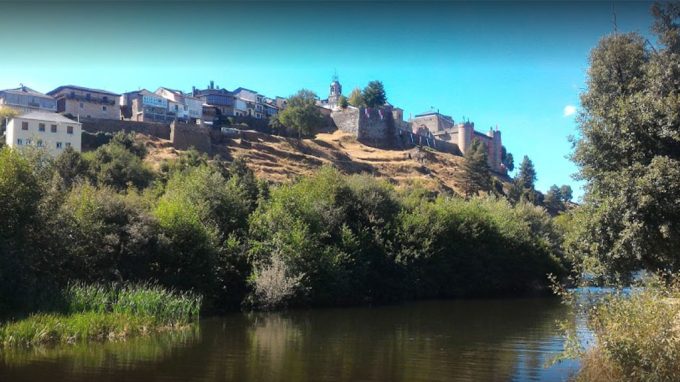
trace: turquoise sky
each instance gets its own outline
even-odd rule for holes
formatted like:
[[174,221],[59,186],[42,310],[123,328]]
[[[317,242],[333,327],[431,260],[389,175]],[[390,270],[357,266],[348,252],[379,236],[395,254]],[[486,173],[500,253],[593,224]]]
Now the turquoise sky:
[[[0,67],[0,88],[17,87],[19,82],[44,92],[67,83],[121,92],[142,88],[153,90],[160,86],[189,90],[192,86],[203,87],[211,80],[230,90],[239,86],[251,88],[269,96],[285,96],[306,87],[325,97],[333,73],[336,69],[346,93],[375,79],[383,81],[390,102],[405,109],[405,117],[433,107],[457,119],[471,119],[482,132],[498,124],[505,145],[518,161],[527,154],[534,162],[538,172],[537,188],[545,191],[551,184],[578,184],[569,177],[577,170],[566,157],[571,149],[566,137],[575,133],[575,117],[564,112],[579,105],[579,94],[584,88],[589,52],[601,37],[613,31],[612,2],[410,2],[402,1],[354,2],[311,1],[289,2],[214,2],[164,1],[121,2],[70,2],[48,1],[37,3],[0,3],[0,45],[3,49]],[[614,2],[618,31],[636,31],[647,34],[651,23],[650,3]]]

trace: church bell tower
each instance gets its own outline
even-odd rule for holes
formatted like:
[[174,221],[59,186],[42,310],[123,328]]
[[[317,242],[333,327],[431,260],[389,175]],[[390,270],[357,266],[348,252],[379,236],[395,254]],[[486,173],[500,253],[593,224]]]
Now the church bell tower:
[[339,75],[335,74],[332,81],[330,85],[330,89],[328,99],[328,104],[333,107],[337,106],[339,99],[342,94],[342,86],[338,80],[338,76]]

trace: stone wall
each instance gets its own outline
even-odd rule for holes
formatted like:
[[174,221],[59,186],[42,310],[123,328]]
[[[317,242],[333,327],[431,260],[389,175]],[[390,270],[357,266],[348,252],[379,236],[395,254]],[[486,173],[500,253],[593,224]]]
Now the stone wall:
[[397,143],[395,126],[392,111],[390,107],[380,108],[357,108],[349,107],[346,109],[333,111],[331,117],[334,123],[337,128],[354,136],[361,142],[374,147],[393,148]]
[[210,153],[211,149],[211,144],[210,129],[194,124],[175,123],[173,122],[170,127],[170,139],[174,147],[179,150],[187,150],[193,147],[200,152]]
[[133,132],[154,136],[163,139],[170,139],[170,126],[166,124],[154,123],[146,122],[126,121],[103,119],[87,118],[81,118],[82,128],[85,131],[92,133],[102,132],[115,133],[121,131],[128,133]]
[[337,128],[342,131],[350,134],[356,137],[358,136],[359,124],[359,116],[360,110],[357,108],[349,107],[343,110],[332,111],[331,116]]

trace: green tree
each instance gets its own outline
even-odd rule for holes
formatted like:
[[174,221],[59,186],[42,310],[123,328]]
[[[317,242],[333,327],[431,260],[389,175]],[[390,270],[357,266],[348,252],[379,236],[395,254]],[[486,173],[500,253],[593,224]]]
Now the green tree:
[[584,220],[585,228],[579,230],[581,240],[590,245],[578,249],[601,262],[610,272],[625,272],[640,268],[680,271],[680,209],[677,202],[680,198],[680,105],[677,101],[677,95],[680,90],[680,35],[678,5],[654,5],[655,18],[654,30],[660,43],[656,48],[647,43],[644,37],[636,33],[608,35],[591,52],[586,91],[581,95],[582,112],[578,120],[579,134],[572,157],[579,168],[579,177],[586,181],[584,200],[587,213]]
[[367,107],[379,107],[385,105],[387,99],[384,87],[381,81],[372,81],[362,90],[362,97]]
[[121,140],[113,140],[109,143],[100,147],[85,158],[88,158],[93,172],[93,176],[100,185],[107,185],[122,190],[132,186],[136,187],[140,189],[151,183],[153,176],[153,172],[142,162],[142,154],[146,153],[143,147],[132,144],[120,135],[116,135]]
[[563,197],[560,187],[556,185],[552,185],[546,194],[545,193],[543,204],[551,213],[555,214],[560,211],[564,210]]
[[573,198],[573,192],[571,186],[567,185],[562,185],[560,188],[560,193],[562,197],[562,201],[566,203],[571,201]]
[[70,188],[73,183],[79,179],[86,179],[88,175],[89,169],[88,163],[83,157],[81,153],[76,151],[71,147],[67,147],[58,155],[53,164],[55,172],[61,179],[66,188]]
[[315,93],[309,90],[302,89],[288,99],[287,107],[279,113],[279,120],[283,125],[297,133],[299,140],[304,135],[310,134],[323,123],[323,116],[316,105],[317,97]]
[[15,117],[19,114],[16,110],[8,107],[0,107],[0,131],[6,127],[8,121]]
[[350,94],[348,101],[348,102],[351,106],[358,107],[362,107],[366,105],[360,89],[358,88],[354,88]]
[[475,139],[470,149],[465,154],[461,168],[457,176],[457,181],[461,188],[466,198],[479,194],[479,192],[486,192],[491,191],[491,178],[490,169],[488,163],[488,151],[485,144],[481,140]]
[[514,171],[514,159],[512,153],[507,152],[505,146],[502,146],[502,153],[501,160],[502,164],[504,164],[506,168],[509,172]]
[[529,157],[525,155],[522,161],[517,175],[515,178],[519,185],[524,189],[529,189],[533,190],[537,176],[533,163],[529,158]]
[[346,109],[349,105],[348,99],[343,95],[341,95],[338,100],[338,104],[342,109]]

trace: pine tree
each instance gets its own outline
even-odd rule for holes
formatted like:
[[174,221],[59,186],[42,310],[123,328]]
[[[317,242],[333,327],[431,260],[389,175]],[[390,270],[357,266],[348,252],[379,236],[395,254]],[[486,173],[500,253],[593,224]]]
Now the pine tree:
[[563,198],[560,187],[556,185],[552,185],[548,191],[545,195],[544,200],[544,206],[552,213],[556,213],[560,211],[564,210],[564,205],[562,200]]
[[458,182],[466,198],[479,194],[479,192],[487,192],[491,190],[491,178],[490,169],[488,163],[488,152],[485,144],[479,140],[474,140],[470,149],[465,154],[461,170],[458,175]]
[[535,186],[535,182],[537,178],[536,171],[534,167],[533,162],[525,155],[519,169],[516,179],[521,187],[525,189],[531,189],[533,190]]
[[573,193],[572,188],[568,185],[563,185],[560,187],[560,191],[562,198],[562,199],[565,203],[571,201],[573,197]]
[[362,97],[367,107],[377,107],[385,105],[387,99],[384,87],[381,81],[371,81],[364,89],[362,93]]

